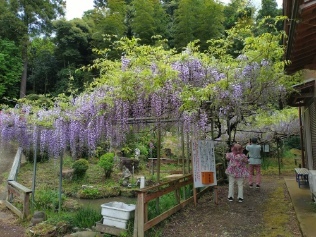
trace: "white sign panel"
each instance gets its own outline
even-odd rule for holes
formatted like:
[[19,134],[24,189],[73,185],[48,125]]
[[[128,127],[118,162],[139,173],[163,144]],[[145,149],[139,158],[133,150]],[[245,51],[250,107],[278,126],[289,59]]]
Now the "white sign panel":
[[[193,175],[194,187],[201,187],[217,185],[216,174],[216,164],[215,159],[214,142],[211,140],[201,140],[197,141],[193,141],[192,144],[192,155],[193,171]],[[213,177],[208,177],[209,181],[205,181],[205,176],[209,176],[211,175]]]
[[265,152],[269,152],[270,151],[269,146],[269,144],[264,144],[263,147],[263,151]]

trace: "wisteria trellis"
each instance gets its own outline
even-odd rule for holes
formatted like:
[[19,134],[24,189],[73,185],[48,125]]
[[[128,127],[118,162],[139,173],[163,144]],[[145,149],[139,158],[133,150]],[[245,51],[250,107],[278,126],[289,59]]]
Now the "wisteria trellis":
[[[124,142],[125,136],[129,129],[128,119],[149,117],[155,118],[158,124],[161,118],[171,118],[183,121],[185,130],[205,132],[209,130],[209,116],[200,104],[206,100],[211,101],[210,107],[214,110],[214,114],[225,121],[233,116],[242,117],[241,110],[247,104],[247,108],[253,110],[259,107],[263,108],[277,102],[275,98],[283,98],[286,92],[284,85],[277,78],[267,79],[273,72],[272,60],[264,59],[259,62],[255,62],[241,56],[235,59],[235,66],[230,68],[217,65],[221,62],[213,63],[208,63],[202,59],[205,55],[194,53],[190,50],[180,54],[166,52],[169,59],[146,58],[140,65],[134,55],[126,53],[117,67],[113,66],[113,72],[105,69],[104,76],[113,75],[127,82],[117,87],[110,83],[100,83],[90,92],[86,92],[74,98],[70,98],[66,108],[57,100],[53,108],[48,108],[37,109],[25,104],[18,105],[13,109],[2,110],[0,114],[1,142],[15,141],[26,150],[33,149],[35,142],[41,153],[47,152],[50,157],[58,157],[67,148],[74,158],[86,149],[93,154],[98,144],[103,141],[108,141],[113,146],[118,146]],[[128,92],[131,98],[122,95],[122,91],[129,87],[129,77],[133,77],[134,92]],[[101,61],[99,66],[105,63]],[[152,84],[152,88],[146,89]],[[167,74],[168,69],[171,74]]]

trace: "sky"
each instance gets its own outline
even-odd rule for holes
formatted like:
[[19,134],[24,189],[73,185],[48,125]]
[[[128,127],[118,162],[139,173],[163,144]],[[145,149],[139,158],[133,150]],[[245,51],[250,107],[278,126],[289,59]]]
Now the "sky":
[[80,18],[84,15],[83,14],[85,11],[93,9],[93,0],[66,0],[66,19],[69,20],[73,19],[74,18]]
[[[70,20],[74,18],[80,18],[84,15],[83,14],[85,11],[93,9],[93,0],[66,0],[67,4],[66,9],[66,19],[69,20]],[[260,7],[261,3],[261,0],[252,0],[252,1],[256,7]],[[282,7],[282,4],[283,0],[276,0],[278,4],[279,7]],[[231,1],[229,0],[219,0],[224,3],[228,3]]]

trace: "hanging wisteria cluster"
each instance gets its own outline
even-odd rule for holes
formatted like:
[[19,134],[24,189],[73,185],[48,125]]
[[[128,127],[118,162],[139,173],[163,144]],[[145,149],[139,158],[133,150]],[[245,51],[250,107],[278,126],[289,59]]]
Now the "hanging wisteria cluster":
[[[242,109],[247,108],[251,110],[258,106],[263,107],[275,103],[275,98],[281,98],[285,92],[285,88],[276,80],[267,79],[266,71],[272,71],[271,63],[267,58],[260,63],[236,59],[242,62],[238,67],[223,69],[211,63],[207,63],[195,55],[189,53],[184,57],[179,58],[175,53],[174,60],[149,61],[140,66],[132,56],[124,55],[119,66],[115,68],[116,72],[104,70],[106,76],[112,75],[121,79],[118,87],[108,83],[99,84],[92,92],[87,92],[69,100],[67,106],[57,100],[53,108],[36,109],[28,105],[20,105],[15,108],[1,111],[0,116],[1,142],[15,141],[26,150],[38,149],[42,154],[46,153],[51,157],[59,157],[65,150],[69,150],[74,158],[86,151],[93,155],[99,143],[106,141],[115,147],[123,143],[131,121],[144,122],[146,118],[155,119],[157,124],[163,124],[163,119],[171,119],[183,122],[185,131],[204,133],[208,132],[210,120],[209,109],[213,109],[213,115],[225,120],[238,116],[242,116]],[[136,90],[128,92],[130,96],[122,96],[123,91],[132,86]],[[204,100],[209,102],[207,107],[200,106]],[[166,71],[172,72],[169,77]],[[152,83],[152,88],[147,89]]]

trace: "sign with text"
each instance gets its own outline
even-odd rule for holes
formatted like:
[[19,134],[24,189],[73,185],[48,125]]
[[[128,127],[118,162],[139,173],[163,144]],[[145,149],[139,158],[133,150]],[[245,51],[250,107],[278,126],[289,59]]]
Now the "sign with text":
[[200,140],[196,141],[192,141],[192,155],[193,173],[194,188],[201,187],[217,185],[216,172],[215,152],[214,149],[214,141],[210,140]]

